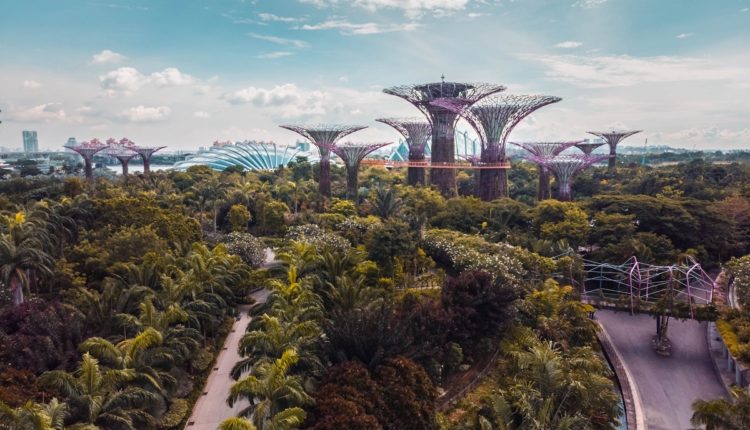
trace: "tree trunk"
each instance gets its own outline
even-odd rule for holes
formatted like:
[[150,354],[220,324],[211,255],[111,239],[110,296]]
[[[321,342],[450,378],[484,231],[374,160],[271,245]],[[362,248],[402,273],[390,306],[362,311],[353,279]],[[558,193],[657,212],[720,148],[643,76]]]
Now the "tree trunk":
[[[454,126],[456,114],[443,114],[441,115],[435,115],[433,122],[433,129],[431,157],[431,163],[436,164],[447,163],[451,164],[455,163],[455,133]],[[456,173],[455,169],[449,168],[430,169],[430,182],[437,187],[443,196],[449,198],[457,195],[456,182]]]
[[[479,169],[479,196],[484,201],[491,201],[500,198],[507,197],[507,175],[505,169]],[[503,154],[501,154],[499,146],[492,146],[487,148],[482,148],[481,159],[481,163],[498,163],[503,161]]]
[[572,201],[572,197],[571,182],[570,181],[566,182],[558,182],[558,200],[563,201]]
[[[408,167],[407,180],[408,185],[414,186],[421,185],[425,185],[425,168],[421,167]],[[424,147],[422,147],[420,151],[410,149],[409,154],[409,162],[425,162]]]
[[330,152],[321,148],[320,151],[321,159],[320,159],[319,182],[319,191],[322,196],[330,198],[331,196],[330,162]]
[[24,303],[24,298],[23,283],[19,281],[18,276],[13,276],[10,280],[10,287],[12,294],[12,303],[15,307]]
[[610,157],[608,160],[608,171],[610,172],[614,172],[616,168],[616,145],[611,145],[610,143],[609,148]]
[[357,203],[358,191],[358,171],[359,166],[357,165],[355,166],[347,166],[347,199]]
[[538,197],[539,201],[545,200],[550,198],[550,179],[549,170],[543,166],[539,166],[539,174]]

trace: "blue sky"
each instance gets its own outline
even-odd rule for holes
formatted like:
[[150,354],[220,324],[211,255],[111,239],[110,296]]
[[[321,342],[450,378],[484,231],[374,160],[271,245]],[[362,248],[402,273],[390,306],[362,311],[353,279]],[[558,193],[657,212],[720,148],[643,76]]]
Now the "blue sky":
[[646,132],[630,140],[633,145],[662,143],[691,148],[750,148],[750,59],[750,0],[209,0],[87,0],[21,0],[5,2],[0,22],[0,147],[20,147],[22,129],[37,129],[42,148],[59,148],[71,135],[81,140],[126,136],[142,144],[166,144],[174,148],[189,149],[207,145],[216,139],[294,141],[294,135],[276,126],[283,123],[353,123],[371,127],[352,136],[352,140],[396,140],[398,134],[373,119],[383,116],[415,116],[419,113],[405,102],[380,92],[385,86],[438,80],[443,73],[447,80],[496,82],[507,86],[509,92],[551,94],[565,100],[541,110],[516,128],[512,140],[584,138],[586,130],[616,127],[642,128]]

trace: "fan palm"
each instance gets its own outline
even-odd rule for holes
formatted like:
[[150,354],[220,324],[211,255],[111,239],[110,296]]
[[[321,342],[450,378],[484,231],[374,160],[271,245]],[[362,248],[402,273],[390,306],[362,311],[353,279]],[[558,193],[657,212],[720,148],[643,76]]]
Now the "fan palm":
[[67,415],[67,407],[64,403],[60,403],[55,397],[47,404],[38,404],[30,401],[23,405],[17,408],[12,408],[0,401],[0,428],[11,430],[63,430],[64,426],[64,420]]
[[54,262],[52,258],[45,250],[45,244],[50,242],[44,227],[35,222],[27,222],[24,212],[17,212],[14,217],[5,217],[5,230],[0,233],[0,282],[8,288],[12,295],[12,301],[15,306],[24,303],[24,290],[34,288],[36,280],[36,274],[51,275]]

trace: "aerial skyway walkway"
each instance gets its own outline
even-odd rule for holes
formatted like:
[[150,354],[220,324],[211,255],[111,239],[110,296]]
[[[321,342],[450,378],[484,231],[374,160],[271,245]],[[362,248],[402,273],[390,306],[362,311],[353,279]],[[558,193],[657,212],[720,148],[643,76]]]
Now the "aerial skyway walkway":
[[381,159],[364,159],[360,164],[368,166],[381,166],[389,168],[417,167],[435,169],[510,169],[512,165],[508,162],[496,163],[488,163],[476,162],[472,163],[466,162],[455,162],[451,163],[445,162],[417,161],[397,161]]
[[620,265],[583,260],[585,275],[581,295],[583,301],[602,307],[628,310],[632,313],[677,313],[680,318],[703,319],[700,311],[713,307],[715,283],[696,260],[689,257],[685,263],[665,266],[655,265],[639,262],[636,257],[632,257]]

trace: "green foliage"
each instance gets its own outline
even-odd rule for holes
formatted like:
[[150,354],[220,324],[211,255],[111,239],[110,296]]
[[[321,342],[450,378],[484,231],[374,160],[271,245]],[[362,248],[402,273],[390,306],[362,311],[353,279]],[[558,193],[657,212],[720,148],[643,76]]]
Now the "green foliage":
[[553,200],[547,200],[540,203],[534,210],[534,227],[539,234],[540,238],[553,241],[566,240],[574,250],[587,243],[590,226],[587,214],[575,202],[561,202]]
[[260,267],[265,261],[266,257],[266,248],[263,242],[248,233],[232,232],[224,240],[227,251],[231,254],[239,256],[245,264],[251,267],[256,268]]
[[345,217],[351,217],[357,215],[357,208],[353,201],[346,200],[334,199],[329,209],[330,213],[343,215]]
[[236,204],[231,206],[228,216],[230,225],[233,232],[242,232],[246,231],[248,223],[251,221],[252,217],[250,213],[247,208],[243,205]]
[[167,411],[161,418],[158,425],[160,429],[165,429],[165,430],[178,428],[178,427],[186,418],[190,411],[190,405],[185,399],[175,399],[170,405]]

